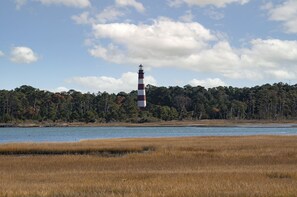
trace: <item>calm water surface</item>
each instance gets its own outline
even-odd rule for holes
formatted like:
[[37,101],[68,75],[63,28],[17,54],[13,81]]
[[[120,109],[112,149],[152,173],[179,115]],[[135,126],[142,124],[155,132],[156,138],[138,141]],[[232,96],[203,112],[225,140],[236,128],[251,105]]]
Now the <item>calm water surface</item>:
[[152,137],[159,137],[204,136],[231,136],[254,135],[297,135],[297,127],[288,125],[280,126],[279,125],[275,127],[245,127],[241,126],[235,127],[74,127],[52,128],[0,128],[0,143],[23,142],[74,142],[82,140],[91,139],[125,138]]

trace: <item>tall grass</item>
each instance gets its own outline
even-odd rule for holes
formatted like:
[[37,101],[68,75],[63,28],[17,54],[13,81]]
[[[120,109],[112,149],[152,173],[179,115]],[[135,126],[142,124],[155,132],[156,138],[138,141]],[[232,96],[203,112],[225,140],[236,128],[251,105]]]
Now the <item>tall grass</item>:
[[[251,136],[249,137],[204,137],[182,138],[134,139],[123,139],[88,141],[78,143],[24,144],[12,144],[0,145],[0,196],[46,196],[91,196],[221,196],[295,196],[297,192],[297,136]],[[104,152],[111,153],[112,156],[100,154]],[[112,154],[113,152],[120,153],[124,154]]]
[[53,147],[47,144],[43,145],[41,144],[37,145],[31,144],[31,146],[27,145],[8,145],[0,147],[0,155],[22,156],[26,156],[47,155],[87,155],[108,156],[112,157],[123,156],[128,154],[137,153],[143,153],[148,152],[154,150],[154,147],[145,146],[141,147],[125,147],[119,148],[113,147],[107,148],[85,147],[84,146],[80,147],[73,147],[64,145]]

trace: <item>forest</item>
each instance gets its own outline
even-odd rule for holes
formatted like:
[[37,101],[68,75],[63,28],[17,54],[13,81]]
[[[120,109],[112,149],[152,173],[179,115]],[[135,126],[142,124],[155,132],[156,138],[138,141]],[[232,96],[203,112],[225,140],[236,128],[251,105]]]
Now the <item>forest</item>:
[[206,88],[199,86],[194,87],[189,85],[182,87],[158,87],[150,85],[146,85],[147,103],[147,107],[143,110],[137,108],[137,91],[133,91],[129,93],[121,92],[117,94],[110,94],[106,92],[90,93],[83,93],[73,90],[67,92],[55,93],[24,85],[13,90],[0,90],[0,123],[6,123],[30,121],[49,122],[115,122],[154,122],[158,121],[183,120],[218,119],[231,119],[240,120],[245,119],[270,120],[297,119],[297,85],[290,85],[282,83],[275,83],[252,87],[237,88],[235,87],[218,87],[206,89]]

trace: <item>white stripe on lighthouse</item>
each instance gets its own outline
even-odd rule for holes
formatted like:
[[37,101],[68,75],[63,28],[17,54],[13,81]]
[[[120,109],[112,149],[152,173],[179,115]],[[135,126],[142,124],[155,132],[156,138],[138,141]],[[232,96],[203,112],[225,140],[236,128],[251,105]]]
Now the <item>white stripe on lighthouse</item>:
[[146,107],[146,101],[145,100],[143,101],[138,101],[138,107]]
[[138,79],[138,84],[144,84],[144,80],[142,79]]
[[145,90],[138,90],[138,95],[145,95]]

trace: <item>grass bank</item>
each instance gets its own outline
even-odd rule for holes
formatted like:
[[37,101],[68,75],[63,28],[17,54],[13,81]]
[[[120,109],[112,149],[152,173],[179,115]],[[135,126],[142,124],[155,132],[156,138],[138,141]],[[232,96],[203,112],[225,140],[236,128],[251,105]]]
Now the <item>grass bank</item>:
[[247,136],[243,137],[202,137],[180,138],[134,139],[120,139],[89,141],[74,143],[26,144],[8,144],[0,145],[0,196],[14,197],[21,196],[47,197],[54,196],[131,196],[271,196],[295,196],[297,192],[297,136]]
[[297,125],[297,120],[287,120],[283,119],[277,120],[232,120],[220,119],[218,120],[214,119],[210,120],[209,118],[204,120],[186,120],[178,121],[180,120],[166,121],[159,121],[153,122],[137,123],[121,122],[99,123],[72,122],[52,122],[26,121],[22,122],[4,123],[0,123],[0,128],[3,127],[154,127],[158,126],[159,127],[166,126],[183,127],[187,126],[202,127],[210,127],[210,126],[214,127],[235,126],[254,126],[255,124],[261,126],[290,125]]

